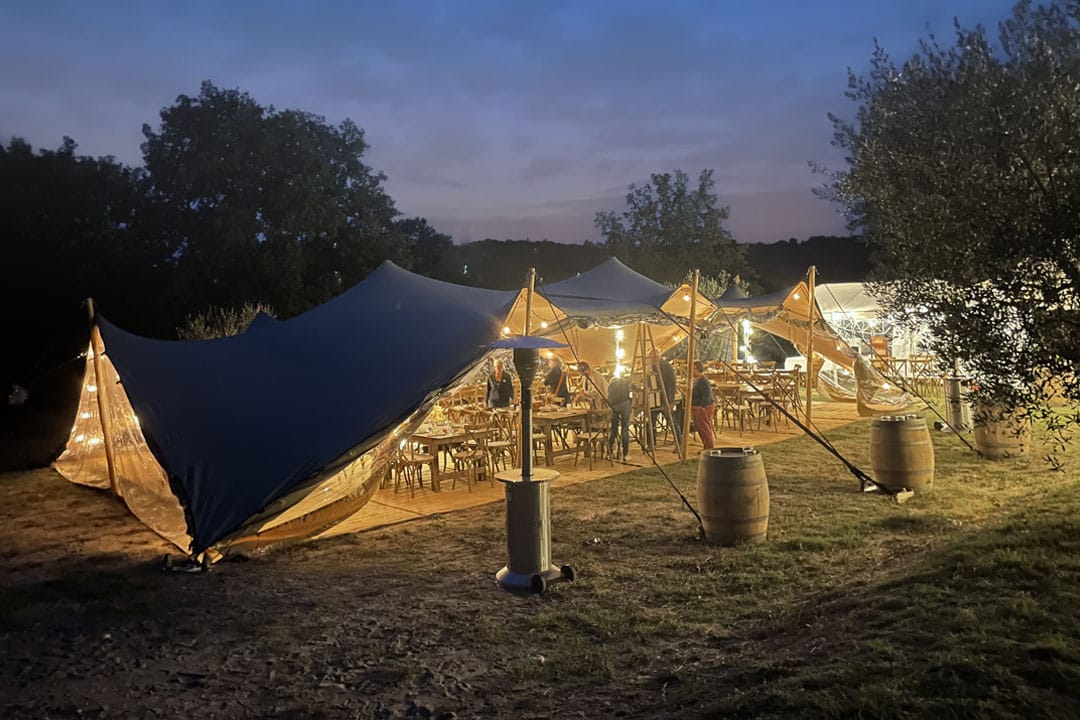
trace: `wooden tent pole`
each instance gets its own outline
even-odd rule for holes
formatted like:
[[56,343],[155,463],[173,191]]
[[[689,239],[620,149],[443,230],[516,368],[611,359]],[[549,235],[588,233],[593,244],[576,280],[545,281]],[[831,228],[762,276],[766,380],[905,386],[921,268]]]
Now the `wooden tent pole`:
[[103,375],[101,357],[104,351],[103,342],[100,334],[92,298],[87,298],[86,302],[90,324],[91,350],[95,381],[98,415],[102,430],[102,435],[106,459],[110,490],[115,494],[119,495],[117,490],[115,464],[111,429],[108,422],[109,414],[106,393],[106,380]]
[[699,279],[699,270],[695,269],[693,273],[692,288],[690,306],[689,331],[686,372],[686,380],[684,396],[684,413],[682,433],[682,444],[688,454],[692,401],[693,369],[695,347],[696,325],[696,301]]
[[531,319],[533,302],[533,298],[535,290],[535,280],[536,272],[535,267],[529,269],[526,299],[526,317],[525,317],[523,334],[527,336],[531,334]]
[[815,315],[815,300],[816,266],[810,266],[808,272],[808,303],[809,307],[808,314],[807,369],[806,403],[805,412],[807,425],[812,422],[812,392],[814,379],[813,374],[814,335]]

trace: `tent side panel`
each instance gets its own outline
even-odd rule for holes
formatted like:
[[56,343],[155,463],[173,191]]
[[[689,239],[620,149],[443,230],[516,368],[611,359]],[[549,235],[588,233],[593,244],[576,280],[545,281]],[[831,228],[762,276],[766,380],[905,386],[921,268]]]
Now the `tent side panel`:
[[89,352],[77,417],[67,447],[54,464],[56,470],[73,482],[108,490],[109,482],[102,431],[102,425],[94,392],[106,392],[110,417],[104,418],[112,432],[117,492],[134,515],[151,529],[186,552],[191,542],[183,509],[172,490],[165,472],[150,450],[115,369],[106,354],[100,358],[103,375],[111,381],[96,385],[94,378],[92,356]]
[[103,437],[96,398],[97,388],[95,382],[91,351],[88,350],[78,406],[72,428],[65,448],[53,464],[54,469],[71,482],[105,490],[110,488]]

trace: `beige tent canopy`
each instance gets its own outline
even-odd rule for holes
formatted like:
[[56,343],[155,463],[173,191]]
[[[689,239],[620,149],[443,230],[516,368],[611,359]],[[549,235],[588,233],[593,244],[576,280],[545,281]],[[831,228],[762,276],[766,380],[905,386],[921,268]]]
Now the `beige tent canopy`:
[[[572,346],[564,351],[553,351],[567,360],[582,360],[597,365],[630,360],[643,332],[648,332],[657,349],[662,353],[684,339],[690,312],[692,288],[686,283],[673,290],[642,275],[612,257],[595,268],[572,278],[537,288],[532,302],[531,333],[547,336]],[[514,302],[502,331],[504,335],[524,333],[527,291],[522,290]],[[699,323],[713,314],[717,308],[713,302],[699,292],[696,299],[696,313]],[[616,357],[620,348],[625,355]]]
[[[718,300],[716,313],[711,320],[713,327],[722,327],[746,320],[756,327],[789,341],[805,355],[808,349],[809,337],[810,308],[808,287],[806,281],[801,281],[788,290],[761,296]],[[856,351],[849,346],[825,319],[815,299],[813,342],[813,351],[850,370],[854,365]]]

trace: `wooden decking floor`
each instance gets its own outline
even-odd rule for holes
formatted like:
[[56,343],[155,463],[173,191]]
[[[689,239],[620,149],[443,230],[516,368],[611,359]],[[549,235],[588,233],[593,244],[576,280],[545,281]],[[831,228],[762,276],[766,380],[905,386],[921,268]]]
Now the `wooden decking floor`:
[[[372,500],[354,515],[325,533],[322,537],[364,531],[502,501],[504,497],[504,487],[499,483],[482,482],[473,485],[471,492],[462,481],[453,490],[449,478],[444,478],[441,492],[432,491],[425,475],[424,486],[411,494],[403,485],[396,493],[392,485],[379,489]],[[613,476],[646,467],[653,467],[651,460],[640,448],[632,445],[630,463],[599,461],[590,470],[585,459],[580,458],[576,467],[572,456],[559,457],[551,468],[561,473],[554,485],[563,487]],[[716,446],[757,447],[800,436],[803,432],[794,425],[787,427],[782,421],[778,429],[748,430],[741,434],[727,427],[721,427],[715,442]],[[813,418],[815,427],[823,432],[859,419],[855,404],[820,402],[813,405]],[[659,446],[655,459],[666,466],[680,461],[672,443]],[[689,457],[694,458],[702,446],[693,435]]]

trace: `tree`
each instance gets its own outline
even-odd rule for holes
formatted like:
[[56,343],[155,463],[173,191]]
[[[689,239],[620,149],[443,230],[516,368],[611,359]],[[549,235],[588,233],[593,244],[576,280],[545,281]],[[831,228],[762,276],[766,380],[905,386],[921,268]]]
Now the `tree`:
[[451,236],[437,231],[423,217],[396,219],[393,226],[394,232],[398,234],[400,251],[397,263],[419,274],[433,276],[445,255],[454,247]]
[[4,334],[12,351],[0,358],[0,383],[33,381],[86,346],[87,317],[81,303],[91,295],[113,320],[143,333],[155,329],[155,309],[160,307],[155,290],[161,283],[159,247],[143,241],[134,230],[145,182],[141,172],[121,165],[111,158],[91,158],[78,155],[76,142],[66,137],[58,149],[35,152],[28,143],[14,138],[6,148],[0,145],[0,217],[4,217],[4,231],[0,236],[0,266],[5,270],[0,290],[0,304],[11,310]]
[[594,223],[605,237],[607,250],[629,265],[661,281],[672,282],[681,281],[688,269],[699,268],[703,273],[720,277],[724,272],[731,274],[743,271],[743,253],[723,224],[729,213],[728,207],[719,207],[711,170],[702,170],[696,188],[691,188],[689,178],[684,171],[651,175],[651,182],[642,186],[630,185],[626,198],[627,210],[620,215],[614,211],[597,212]]
[[955,45],[944,49],[932,35],[922,41],[919,52],[898,68],[882,47],[875,47],[868,77],[850,74],[848,96],[859,105],[853,122],[830,116],[835,130],[834,144],[847,153],[850,169],[833,173],[822,195],[844,204],[853,229],[861,229],[878,259],[878,279],[896,279],[875,289],[885,308],[910,321],[927,323],[934,334],[933,349],[948,362],[959,361],[980,381],[980,396],[1010,408],[1025,407],[1060,427],[1080,422],[1080,412],[1068,416],[1043,410],[1050,389],[1080,401],[1080,155],[1075,147],[1080,131],[1080,5],[1076,1],[1036,7],[1022,1],[999,27],[999,44],[991,43],[981,26],[971,31],[955,25]]
[[207,80],[197,97],[179,96],[175,104],[161,111],[161,126],[156,132],[144,124],[143,153],[153,186],[153,213],[146,217],[169,242],[177,272],[178,289],[185,307],[234,306],[251,301],[269,302],[287,316],[324,301],[359,281],[383,259],[396,255],[398,237],[392,224],[397,211],[381,185],[386,178],[361,162],[367,147],[362,130],[348,119],[333,127],[321,117],[304,112],[263,107],[244,92],[219,89]]

